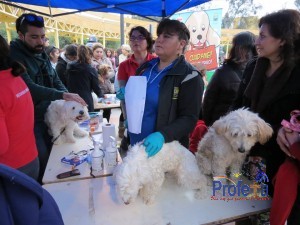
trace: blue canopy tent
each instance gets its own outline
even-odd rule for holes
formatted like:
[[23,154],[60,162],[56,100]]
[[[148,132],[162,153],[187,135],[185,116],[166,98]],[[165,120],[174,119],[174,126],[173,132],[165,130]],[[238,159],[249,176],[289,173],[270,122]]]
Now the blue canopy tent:
[[[81,12],[89,11],[102,12],[106,12],[122,14],[129,14],[136,15],[150,19],[149,16],[164,17],[168,17],[172,15],[178,11],[182,10],[199,5],[210,0],[8,0],[6,1],[0,0],[0,3],[6,4],[25,9],[29,9],[15,4],[13,3],[21,3],[30,5],[34,5],[46,7],[49,7],[49,14],[43,14],[45,15],[54,17],[59,16]],[[52,15],[51,8],[59,8],[72,9],[75,11],[69,12]],[[41,14],[43,13],[37,12]]]

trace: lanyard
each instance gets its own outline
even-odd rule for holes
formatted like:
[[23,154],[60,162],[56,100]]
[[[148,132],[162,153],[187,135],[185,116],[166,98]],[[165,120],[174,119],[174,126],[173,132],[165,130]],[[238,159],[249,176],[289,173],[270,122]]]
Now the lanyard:
[[[154,68],[158,63],[157,61],[152,67],[150,71],[149,78],[148,76],[147,83],[148,83],[151,84],[152,84],[157,77],[163,72],[167,69],[169,69],[169,68],[173,63],[173,62],[158,73],[154,78],[150,81],[150,79],[152,75],[152,72]],[[149,83],[149,82],[149,81],[151,82]]]

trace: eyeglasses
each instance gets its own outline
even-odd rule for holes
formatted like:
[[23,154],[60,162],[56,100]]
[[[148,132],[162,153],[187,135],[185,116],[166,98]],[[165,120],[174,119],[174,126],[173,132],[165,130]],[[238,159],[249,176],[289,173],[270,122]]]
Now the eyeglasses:
[[136,41],[134,40],[141,41],[146,39],[144,36],[140,35],[138,36],[132,36],[128,39],[131,41]]
[[29,15],[24,15],[22,19],[21,18],[20,27],[24,21],[25,20],[30,23],[35,22],[35,21],[44,23],[44,21],[43,17],[34,15],[27,14]]

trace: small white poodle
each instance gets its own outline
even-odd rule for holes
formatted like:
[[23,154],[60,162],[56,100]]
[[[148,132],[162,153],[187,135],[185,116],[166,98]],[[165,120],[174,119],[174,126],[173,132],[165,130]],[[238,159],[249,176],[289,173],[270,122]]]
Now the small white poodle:
[[[201,171],[206,175],[211,177],[218,176],[226,176],[227,169],[230,169],[230,174],[240,173],[242,165],[251,148],[258,142],[262,144],[266,143],[272,135],[273,131],[271,127],[255,113],[251,112],[248,109],[242,108],[241,109],[235,110],[215,121],[203,138],[199,143],[196,154],[196,158]],[[208,180],[211,185],[211,178]]]
[[78,123],[79,122],[87,120],[91,117],[89,117],[87,106],[82,106],[80,103],[73,101],[57,100],[52,102],[49,106],[45,115],[45,121],[48,126],[49,130],[49,134],[53,136],[52,142],[56,144],[65,143],[63,142],[69,143],[73,143],[77,140],[73,136],[83,137],[88,135],[89,133],[79,128]]
[[162,148],[155,156],[148,158],[143,145],[135,144],[128,152],[122,163],[116,169],[114,173],[115,179],[116,179],[117,189],[124,203],[127,204],[134,202],[138,195],[142,197],[145,204],[152,204],[160,190],[165,178],[165,173],[168,172],[176,176],[178,184],[190,190],[195,190],[195,197],[201,198],[207,195],[207,182],[206,178],[199,170],[195,157],[191,152],[176,141],[170,143],[164,144]]

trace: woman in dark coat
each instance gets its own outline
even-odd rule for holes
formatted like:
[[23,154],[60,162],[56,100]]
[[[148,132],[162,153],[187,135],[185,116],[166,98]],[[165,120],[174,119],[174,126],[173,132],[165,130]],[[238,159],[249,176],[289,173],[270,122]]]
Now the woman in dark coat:
[[202,112],[203,118],[202,118],[207,126],[211,126],[214,122],[227,113],[236,96],[239,87],[243,72],[248,61],[253,58],[253,56],[257,55],[254,43],[255,43],[255,36],[250,32],[242,32],[236,35],[235,35],[232,41],[232,47],[230,51],[228,59],[225,60],[223,65],[216,70],[210,82],[207,87],[204,98],[202,108]]
[[92,95],[92,91],[94,91],[98,97],[102,97],[101,89],[100,89],[97,70],[90,65],[91,61],[91,57],[88,50],[88,47],[82,45],[78,47],[77,53],[78,57],[78,61],[74,63],[68,64],[67,69],[67,82],[68,90],[73,93],[77,93],[81,97],[83,98],[88,105],[89,112],[94,111],[94,107]]
[[269,179],[269,195],[273,193],[272,179],[285,158],[285,154],[280,149],[276,141],[277,132],[280,127],[282,119],[289,120],[291,110],[300,109],[300,62],[299,58],[300,54],[300,15],[298,11],[294,10],[282,10],[265,16],[260,19],[259,24],[260,29],[259,36],[256,41],[256,46],[259,57],[248,64],[245,70],[244,77],[239,88],[238,95],[233,108],[249,107],[251,111],[258,113],[260,117],[270,124],[274,131],[273,137],[264,145],[257,144],[251,150],[250,155],[255,157],[257,161],[266,162],[266,173]]

